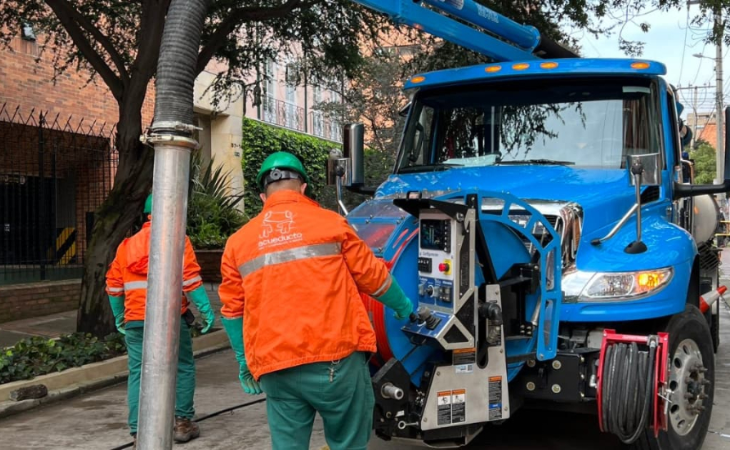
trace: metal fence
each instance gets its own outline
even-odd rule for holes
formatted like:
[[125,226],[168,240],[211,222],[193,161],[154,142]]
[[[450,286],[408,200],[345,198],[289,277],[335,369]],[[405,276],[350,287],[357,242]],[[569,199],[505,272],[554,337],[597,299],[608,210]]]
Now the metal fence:
[[102,203],[111,189],[118,159],[114,146],[116,126],[80,118],[66,117],[34,109],[28,110],[2,103],[0,107],[0,285],[49,280],[75,278],[81,275],[87,246],[91,236],[95,211]]
[[305,121],[304,108],[299,107],[294,104],[280,100],[275,99],[269,95],[263,98],[262,109],[263,121],[273,124],[291,129],[296,131],[305,132]]
[[309,113],[309,131],[312,135],[340,143],[342,142],[342,129],[339,123],[326,118],[322,112],[314,111]]

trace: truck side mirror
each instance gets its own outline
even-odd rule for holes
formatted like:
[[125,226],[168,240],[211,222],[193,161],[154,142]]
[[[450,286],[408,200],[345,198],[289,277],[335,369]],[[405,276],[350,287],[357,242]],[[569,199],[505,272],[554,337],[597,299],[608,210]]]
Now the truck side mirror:
[[661,155],[657,153],[655,154],[627,155],[626,160],[626,165],[629,171],[631,183],[635,188],[636,204],[635,204],[637,231],[636,240],[626,247],[625,252],[631,254],[636,254],[645,252],[648,249],[641,239],[642,235],[641,222],[641,186],[656,186],[661,184]]
[[[726,138],[724,142],[724,159],[720,161],[724,166],[724,179],[720,184],[704,185],[691,185],[675,183],[673,189],[673,198],[676,200],[681,198],[726,193],[730,192],[730,139]],[[725,136],[729,136],[730,130],[730,107],[727,107],[724,112],[725,116]]]
[[626,158],[626,166],[630,173],[630,177],[631,185],[634,186],[636,178],[631,173],[632,168],[638,164],[643,168],[639,178],[640,182],[640,186],[657,186],[661,185],[662,177],[661,157],[659,153],[654,154],[628,155]]
[[344,158],[349,159],[350,173],[350,178],[344,185],[348,187],[359,186],[363,186],[365,181],[364,170],[364,125],[360,123],[352,123],[344,125],[343,134],[343,138]]

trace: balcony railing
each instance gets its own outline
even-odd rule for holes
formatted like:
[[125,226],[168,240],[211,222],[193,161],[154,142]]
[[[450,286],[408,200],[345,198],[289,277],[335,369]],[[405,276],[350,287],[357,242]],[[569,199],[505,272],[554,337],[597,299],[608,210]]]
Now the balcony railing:
[[263,98],[262,109],[262,121],[291,129],[296,131],[305,132],[305,116],[304,109],[291,103],[275,99],[269,96]]
[[342,141],[342,129],[338,122],[326,119],[322,113],[318,111],[314,111],[309,113],[309,134],[336,142],[341,143]]
[[336,122],[325,118],[322,112],[316,111],[309,112],[308,117],[305,117],[305,109],[292,103],[276,99],[270,96],[266,96],[263,100],[261,112],[261,120],[265,122],[329,140],[340,143],[342,142],[342,130],[340,125]]

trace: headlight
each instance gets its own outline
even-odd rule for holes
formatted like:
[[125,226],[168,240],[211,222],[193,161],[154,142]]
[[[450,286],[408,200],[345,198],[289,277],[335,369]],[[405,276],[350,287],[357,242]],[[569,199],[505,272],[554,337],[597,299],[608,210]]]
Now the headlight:
[[612,301],[631,300],[642,297],[660,290],[669,283],[673,274],[672,267],[646,271],[603,273],[574,271],[564,275],[562,285],[566,301],[571,302]]

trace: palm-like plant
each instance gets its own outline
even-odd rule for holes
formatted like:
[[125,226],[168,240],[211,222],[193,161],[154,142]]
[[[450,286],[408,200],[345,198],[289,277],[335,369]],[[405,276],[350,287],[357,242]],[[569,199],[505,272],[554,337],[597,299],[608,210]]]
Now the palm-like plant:
[[236,207],[243,200],[243,195],[229,195],[227,191],[230,184],[230,172],[224,172],[221,166],[214,168],[213,160],[206,165],[199,150],[191,156],[191,167],[189,191],[187,233],[196,249],[207,249],[222,248],[230,235],[247,222],[248,217]]

